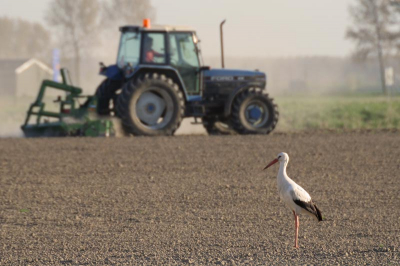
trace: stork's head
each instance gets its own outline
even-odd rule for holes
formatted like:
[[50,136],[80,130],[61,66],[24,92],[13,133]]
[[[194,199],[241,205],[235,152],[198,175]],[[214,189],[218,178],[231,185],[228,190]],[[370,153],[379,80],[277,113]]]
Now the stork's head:
[[264,169],[264,170],[268,168],[274,164],[278,162],[282,163],[286,163],[286,165],[289,161],[289,157],[287,153],[283,152],[282,152],[278,154],[276,158],[267,165]]

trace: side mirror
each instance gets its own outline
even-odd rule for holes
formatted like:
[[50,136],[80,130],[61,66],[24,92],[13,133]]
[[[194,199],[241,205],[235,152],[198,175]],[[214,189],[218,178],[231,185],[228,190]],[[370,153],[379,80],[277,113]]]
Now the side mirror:
[[202,66],[201,68],[200,66],[200,71],[210,70],[212,68],[209,66]]

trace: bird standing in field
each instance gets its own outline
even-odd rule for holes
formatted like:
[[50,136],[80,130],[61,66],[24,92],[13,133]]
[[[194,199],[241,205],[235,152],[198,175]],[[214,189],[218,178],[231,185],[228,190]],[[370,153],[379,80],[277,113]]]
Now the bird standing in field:
[[293,212],[294,217],[295,221],[295,248],[299,248],[298,247],[299,214],[307,214],[315,218],[319,221],[322,221],[322,216],[320,211],[317,207],[313,202],[309,194],[300,186],[290,179],[286,173],[286,168],[288,164],[289,160],[289,155],[283,152],[278,154],[277,158],[270,162],[264,169],[264,170],[268,168],[279,161],[280,165],[277,177],[277,184],[278,190],[280,197]]

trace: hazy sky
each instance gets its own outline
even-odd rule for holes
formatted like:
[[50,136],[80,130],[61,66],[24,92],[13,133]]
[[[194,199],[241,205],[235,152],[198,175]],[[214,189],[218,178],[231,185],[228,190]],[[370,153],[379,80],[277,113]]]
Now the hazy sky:
[[[220,56],[219,35],[219,24],[223,19],[227,19],[224,29],[226,56],[308,56],[312,55],[345,56],[349,54],[352,48],[352,43],[344,39],[345,31],[350,22],[347,6],[355,0],[308,0],[302,1],[292,0],[175,0],[152,0],[152,5],[156,8],[157,18],[155,24],[185,25],[195,28],[200,39],[204,56]],[[34,21],[43,22],[43,15],[50,0],[0,0],[0,16],[18,17]]]

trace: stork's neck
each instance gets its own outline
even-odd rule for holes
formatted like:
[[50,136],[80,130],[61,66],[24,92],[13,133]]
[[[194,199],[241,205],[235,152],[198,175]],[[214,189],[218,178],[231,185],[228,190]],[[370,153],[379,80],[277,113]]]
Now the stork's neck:
[[288,162],[280,162],[280,164],[277,178],[280,180],[285,180],[287,181],[291,179],[287,176],[286,169]]

